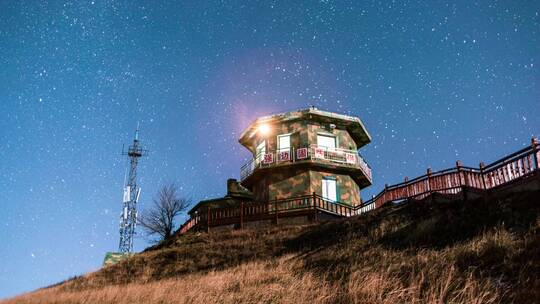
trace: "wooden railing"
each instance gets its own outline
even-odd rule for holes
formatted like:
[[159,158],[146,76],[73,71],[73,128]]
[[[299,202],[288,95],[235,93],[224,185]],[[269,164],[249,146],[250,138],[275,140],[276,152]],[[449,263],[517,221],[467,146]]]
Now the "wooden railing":
[[359,168],[370,182],[372,181],[372,170],[363,158],[358,151],[338,148],[330,148],[314,145],[302,147],[290,148],[260,154],[243,165],[240,170],[240,178],[242,181],[252,175],[254,171],[260,168],[265,168],[287,163],[291,163],[309,161],[314,161],[322,163],[326,163],[335,164],[343,166]]
[[265,203],[255,202],[242,202],[238,206],[223,208],[208,208],[200,211],[192,216],[180,229],[181,233],[185,232],[198,225],[209,227],[231,224],[238,224],[241,228],[245,222],[264,220],[272,220],[276,222],[281,218],[304,215],[308,215],[316,217],[316,210],[323,210],[329,213],[344,217],[355,215],[355,209],[348,205],[337,202],[330,201],[318,195],[314,194],[312,195],[302,196],[279,200],[270,201]]
[[481,162],[478,168],[462,166],[458,160],[456,163],[456,167],[434,172],[428,169],[426,174],[411,180],[405,178],[405,182],[390,186],[385,186],[385,189],[364,204],[374,204],[376,208],[387,202],[410,198],[421,199],[435,192],[445,194],[455,194],[460,192],[466,188],[471,188],[483,190],[489,190],[527,176],[538,174],[539,170],[540,151],[537,138],[533,138],[530,146],[520,150],[494,162],[486,166]]
[[482,163],[476,168],[463,166],[460,162],[456,162],[456,167],[434,172],[428,169],[426,174],[411,180],[405,178],[404,182],[390,186],[386,185],[384,190],[359,206],[352,206],[338,202],[331,201],[316,194],[266,202],[245,202],[233,207],[223,208],[209,208],[193,216],[181,226],[180,233],[186,232],[196,226],[208,227],[230,224],[238,224],[241,228],[245,222],[270,219],[277,222],[279,218],[303,215],[311,215],[316,219],[318,211],[320,211],[342,217],[349,217],[367,212],[379,207],[389,201],[409,199],[422,199],[434,193],[453,194],[462,192],[466,199],[465,189],[471,188],[483,190],[489,190],[535,174],[540,174],[539,164],[540,160],[540,154],[538,140],[533,138],[530,146],[513,153],[486,166]]

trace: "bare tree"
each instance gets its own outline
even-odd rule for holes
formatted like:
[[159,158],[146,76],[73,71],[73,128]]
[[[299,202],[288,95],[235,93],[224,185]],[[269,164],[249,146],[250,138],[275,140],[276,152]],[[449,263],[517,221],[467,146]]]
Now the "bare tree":
[[191,200],[187,198],[179,197],[177,184],[171,183],[161,187],[153,201],[153,206],[149,209],[145,210],[139,219],[139,223],[143,228],[148,236],[158,235],[160,240],[168,239],[172,234],[175,228],[175,218],[187,209],[191,205]]

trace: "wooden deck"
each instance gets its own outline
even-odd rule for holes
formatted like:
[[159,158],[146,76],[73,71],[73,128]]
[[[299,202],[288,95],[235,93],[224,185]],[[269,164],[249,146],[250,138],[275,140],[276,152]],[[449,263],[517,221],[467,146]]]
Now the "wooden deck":
[[368,204],[375,204],[376,208],[387,202],[410,198],[421,199],[435,192],[445,194],[457,194],[468,188],[483,190],[490,190],[527,177],[540,174],[539,169],[540,156],[538,140],[533,138],[530,146],[520,150],[496,161],[488,165],[480,164],[478,168],[468,167],[462,166],[458,160],[456,163],[456,167],[434,172],[428,169],[426,174],[411,180],[405,179],[405,181],[396,185],[388,186],[376,196],[365,203]]
[[538,140],[533,138],[530,146],[511,154],[488,165],[481,163],[478,168],[462,166],[458,160],[455,167],[435,172],[428,169],[426,174],[411,180],[406,179],[403,183],[387,186],[377,195],[360,205],[355,207],[337,202],[330,201],[316,194],[267,202],[245,202],[231,208],[211,208],[192,217],[180,227],[180,232],[184,233],[194,228],[207,228],[233,224],[243,228],[244,223],[265,220],[272,220],[277,223],[280,218],[304,216],[308,216],[315,220],[321,212],[340,217],[348,217],[358,215],[377,208],[390,201],[396,201],[408,199],[422,199],[434,193],[453,195],[461,194],[466,201],[468,195],[477,192],[487,192],[533,177],[538,178],[538,184],[540,188],[540,154]]

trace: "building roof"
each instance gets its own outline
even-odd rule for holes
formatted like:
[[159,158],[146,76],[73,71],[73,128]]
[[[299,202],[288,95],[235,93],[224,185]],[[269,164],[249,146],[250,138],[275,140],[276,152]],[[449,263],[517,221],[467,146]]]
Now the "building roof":
[[188,214],[192,214],[196,211],[200,209],[208,206],[213,207],[228,207],[233,206],[238,203],[242,201],[249,200],[253,200],[253,193],[252,193],[241,185],[237,180],[233,179],[227,179],[227,194],[223,197],[203,200],[198,203],[188,211]]
[[372,141],[371,138],[362,121],[357,117],[320,110],[314,107],[310,107],[310,108],[294,111],[260,117],[251,123],[248,127],[241,135],[238,142],[252,151],[254,143],[251,138],[256,135],[259,126],[263,124],[271,124],[296,121],[306,119],[331,124],[335,124],[336,126],[347,130],[359,148]]

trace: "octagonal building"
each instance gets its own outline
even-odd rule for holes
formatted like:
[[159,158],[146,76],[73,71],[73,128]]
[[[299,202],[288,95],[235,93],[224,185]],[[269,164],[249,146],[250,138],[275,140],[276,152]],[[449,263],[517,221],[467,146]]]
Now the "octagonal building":
[[361,205],[360,190],[372,183],[371,169],[357,151],[372,140],[360,118],[324,111],[311,107],[306,109],[262,117],[252,122],[240,137],[239,142],[252,153],[253,158],[241,168],[241,185],[251,191],[255,202],[266,202],[317,194],[328,200],[354,206]]

